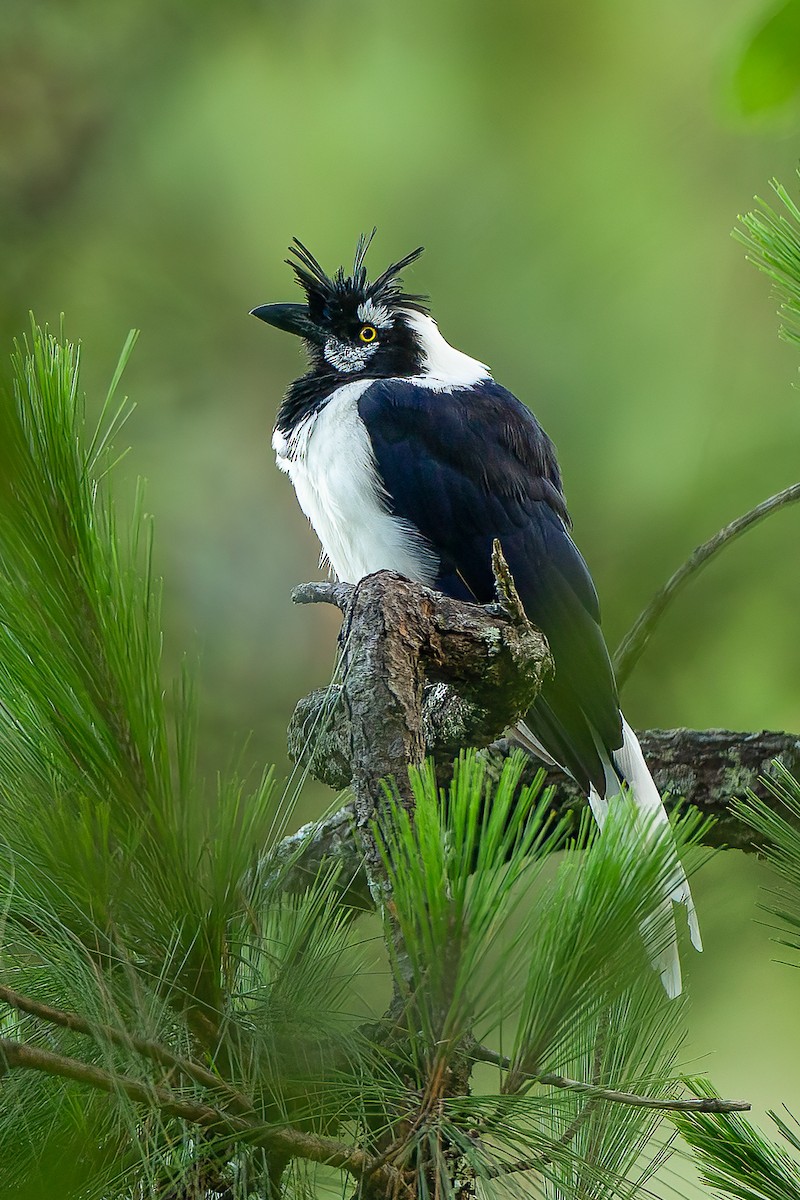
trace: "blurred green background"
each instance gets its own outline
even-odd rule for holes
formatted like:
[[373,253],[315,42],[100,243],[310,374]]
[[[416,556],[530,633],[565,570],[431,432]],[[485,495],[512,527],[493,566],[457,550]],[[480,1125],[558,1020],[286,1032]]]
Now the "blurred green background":
[[[124,435],[133,446],[116,483],[123,502],[137,474],[148,478],[149,507],[157,516],[157,563],[165,578],[166,662],[174,672],[184,651],[200,659],[204,764],[208,774],[236,758],[251,766],[274,760],[285,775],[284,731],[294,700],[330,676],[337,620],[325,609],[292,609],[289,588],[317,574],[317,546],[268,445],[282,390],[303,367],[297,345],[246,315],[257,303],[295,298],[284,250],[296,234],[331,268],[351,259],[357,234],[377,224],[372,270],[423,242],[428,252],[406,277],[411,290],[427,292],[447,339],[492,366],[497,377],[533,407],[559,448],[577,538],[596,577],[612,648],[656,589],[694,546],[732,518],[800,477],[800,410],[797,351],[778,341],[770,290],[728,234],[774,174],[795,190],[800,131],[792,96],[800,63],[800,29],[782,17],[777,40],[759,31],[772,12],[756,0],[678,0],[666,6],[631,0],[407,0],[401,5],[332,0],[128,3],[4,1],[0,10],[0,201],[2,216],[1,344],[25,328],[28,309],[84,341],[85,385],[97,405],[129,327],[143,331],[125,382],[138,407]],[[678,601],[626,688],[625,710],[635,725],[800,729],[799,511],[789,509],[728,550]],[[759,1107],[800,1102],[796,1021],[800,975],[770,961],[769,931],[757,923],[758,865],[731,854],[706,867],[695,885],[708,953],[689,965],[694,987],[687,1068],[710,1071],[724,1092],[751,1096]],[[303,792],[298,819],[318,812],[331,798],[312,785]],[[694,1195],[676,1176],[662,1194]]]

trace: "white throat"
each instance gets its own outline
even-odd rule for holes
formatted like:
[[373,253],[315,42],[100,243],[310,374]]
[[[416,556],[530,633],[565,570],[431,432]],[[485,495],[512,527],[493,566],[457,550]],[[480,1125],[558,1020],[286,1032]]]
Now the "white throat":
[[354,583],[369,574],[386,569],[430,586],[438,573],[438,557],[412,524],[389,513],[385,490],[377,470],[372,444],[358,409],[358,401],[374,381],[364,379],[339,386],[323,407],[301,420],[288,437],[276,429],[272,438],[278,466],[290,476],[301,507],[318,535],[325,555],[340,580]]
[[468,387],[483,379],[490,378],[490,372],[487,366],[451,346],[441,334],[435,321],[429,315],[413,310],[404,310],[404,320],[415,331],[420,342],[424,357],[423,372],[429,387]]

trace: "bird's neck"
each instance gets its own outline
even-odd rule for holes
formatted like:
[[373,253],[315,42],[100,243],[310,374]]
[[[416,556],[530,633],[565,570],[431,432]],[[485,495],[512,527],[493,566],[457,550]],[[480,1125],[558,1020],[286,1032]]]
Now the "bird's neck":
[[[429,315],[409,309],[405,314],[405,322],[413,333],[419,359],[416,371],[407,374],[401,370],[396,376],[434,391],[469,387],[491,378],[488,366],[452,347],[440,333],[435,322]],[[311,370],[291,384],[279,409],[275,428],[284,435],[289,435],[301,421],[319,411],[338,388],[365,379],[396,377],[372,373],[368,368],[343,375],[321,359]]]
[[292,383],[289,388],[277,414],[276,429],[286,435],[290,434],[305,418],[319,411],[335,391],[346,382],[340,373],[322,368],[312,370]]

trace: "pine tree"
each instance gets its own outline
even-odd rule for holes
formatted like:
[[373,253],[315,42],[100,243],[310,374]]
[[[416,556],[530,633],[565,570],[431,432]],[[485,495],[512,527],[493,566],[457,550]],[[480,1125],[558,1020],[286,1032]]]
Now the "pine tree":
[[[0,405],[0,1068],[0,1181],[3,1197],[117,1200],[253,1200],[336,1194],[400,1198],[535,1195],[561,1200],[638,1197],[670,1152],[675,1124],[693,1147],[710,1188],[749,1200],[800,1195],[800,1166],[789,1150],[758,1135],[704,1080],[682,1080],[678,1065],[684,1007],[665,998],[638,931],[651,920],[669,873],[670,850],[655,829],[646,831],[647,855],[622,800],[599,838],[586,820],[559,818],[541,778],[523,784],[524,760],[513,754],[497,772],[474,751],[462,751],[443,783],[431,761],[379,786],[374,819],[361,829],[371,892],[355,895],[345,855],[305,867],[313,830],[280,840],[291,818],[266,773],[255,790],[230,773],[209,791],[197,775],[194,688],[187,671],[167,693],[161,675],[160,588],[152,573],[152,530],[139,489],[130,517],[119,517],[110,488],[119,433],[130,410],[115,398],[133,337],[125,345],[96,429],[87,432],[76,345],[34,324],[13,355],[11,382]],[[786,287],[789,318],[800,313],[800,214],[792,207],[789,220],[768,210],[746,219],[751,251]],[[778,907],[797,935],[800,839],[792,822],[754,798],[738,812],[765,837],[792,896]],[[697,818],[683,816],[672,829],[681,853],[703,833]],[[774,794],[800,817],[800,788],[784,774]],[[787,1147],[800,1149],[794,1129],[776,1117]]]
[[[377,834],[392,900],[386,975],[398,999],[389,1022],[381,1011],[363,1012],[362,979],[374,970],[374,928],[342,899],[335,866],[324,865],[300,893],[286,885],[293,859],[270,854],[285,820],[267,775],[253,794],[228,777],[209,796],[196,777],[192,686],[184,675],[168,703],[161,683],[158,587],[151,575],[151,529],[139,497],[127,523],[116,514],[109,490],[114,441],[128,410],[113,400],[130,339],[107,396],[99,429],[86,435],[76,346],[36,326],[14,355],[14,383],[3,405],[0,529],[0,909],[3,913],[0,1168],[5,1197],[255,1197],[315,1194],[340,1171],[365,1195],[470,1195],[478,1180],[488,1195],[521,1178],[550,1196],[634,1194],[626,1175],[647,1173],[658,1109],[608,1098],[609,1090],[640,1091],[657,1100],[675,1095],[681,1007],[667,1002],[646,962],[638,932],[668,871],[664,848],[642,857],[621,811],[600,840],[583,828],[552,873],[552,851],[567,839],[538,786],[519,791],[520,758],[507,762],[486,806],[486,768],[468,753],[459,760],[445,804],[430,768],[414,776],[415,819],[395,802]],[[450,1087],[454,1075],[469,1076],[479,1062],[480,1084]],[[531,887],[538,889],[534,912],[520,916]]]

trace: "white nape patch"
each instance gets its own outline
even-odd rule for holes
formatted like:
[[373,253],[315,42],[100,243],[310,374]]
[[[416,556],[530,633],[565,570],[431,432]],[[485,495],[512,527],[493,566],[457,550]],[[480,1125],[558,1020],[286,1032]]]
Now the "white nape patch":
[[288,437],[276,430],[272,439],[278,467],[290,476],[302,509],[319,537],[325,555],[339,580],[353,584],[368,574],[387,568],[423,584],[433,584],[438,570],[438,560],[413,524],[387,513],[370,439],[358,412],[358,399],[373,381],[363,380],[343,385],[334,392],[322,409],[303,420]]
[[460,387],[468,387],[491,376],[487,366],[451,346],[440,333],[435,321],[429,315],[413,310],[403,310],[404,321],[417,333],[423,353],[423,371],[421,376],[414,376],[414,382],[435,390]]
[[325,342],[323,353],[327,362],[337,370],[343,373],[354,373],[362,370],[365,366],[375,349],[377,345],[357,345],[332,337]]
[[390,311],[384,307],[376,304],[369,298],[358,305],[357,311],[357,315],[360,320],[372,324],[378,328],[390,328],[393,323],[393,317]]

